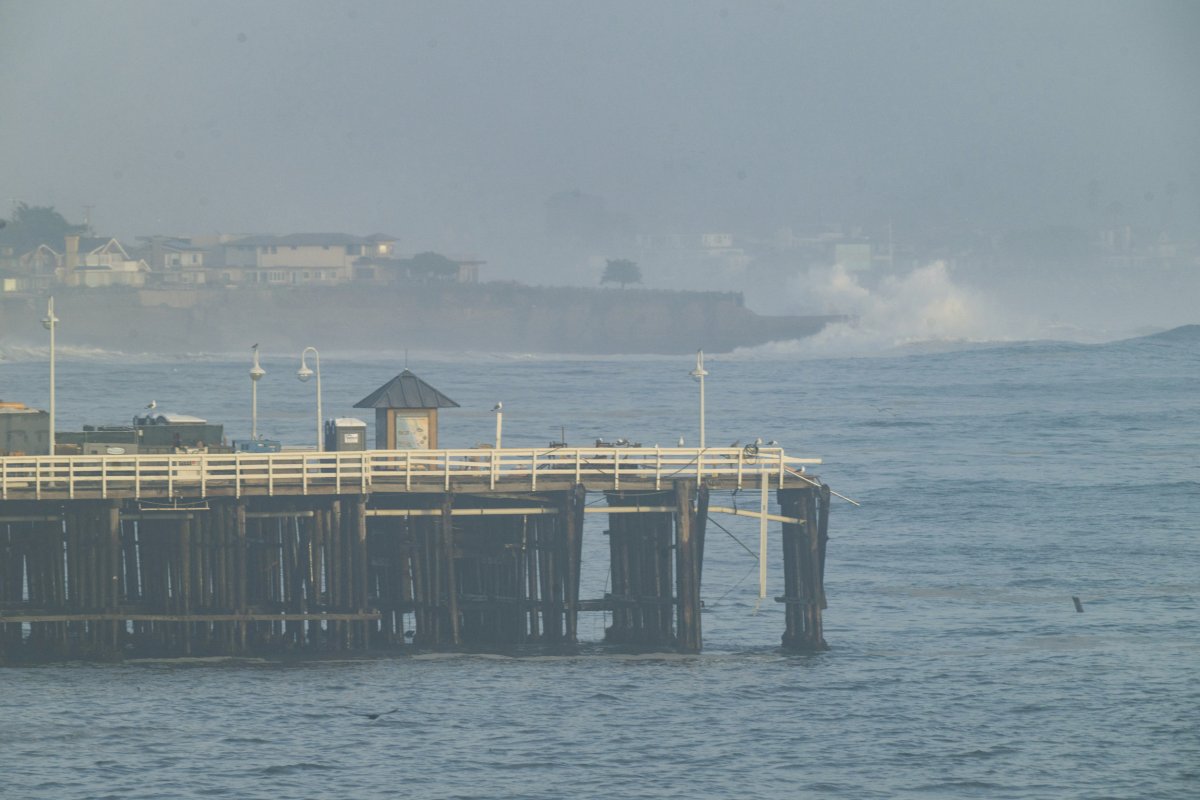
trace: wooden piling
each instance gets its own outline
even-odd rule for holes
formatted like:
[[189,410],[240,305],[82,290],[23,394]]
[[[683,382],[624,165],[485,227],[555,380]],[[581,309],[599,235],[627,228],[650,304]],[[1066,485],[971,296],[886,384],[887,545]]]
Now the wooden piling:
[[693,506],[693,482],[689,480],[676,480],[674,484],[676,505],[676,538],[675,545],[676,561],[677,633],[678,649],[683,652],[699,652],[701,644],[701,623],[696,510]]
[[[609,507],[624,509],[621,513],[609,513],[609,530],[611,590],[606,599],[612,614],[612,624],[606,631],[606,641],[644,646],[670,646],[675,644],[676,593],[673,532],[675,512],[659,510],[665,508],[677,509],[677,486],[670,491],[642,492],[606,492]],[[654,510],[627,512],[630,507],[637,509],[643,507]]]
[[809,487],[778,492],[782,514],[802,521],[783,523],[782,542],[785,580],[784,595],[776,599],[785,605],[785,631],[782,638],[784,648],[813,651],[828,649],[823,634],[822,610],[825,606],[824,584],[824,556],[830,493],[827,487]]
[[581,484],[577,484],[566,493],[560,506],[560,512],[565,531],[566,559],[566,642],[577,643],[578,612],[581,570],[582,566],[582,548],[584,513],[586,501],[586,488]]

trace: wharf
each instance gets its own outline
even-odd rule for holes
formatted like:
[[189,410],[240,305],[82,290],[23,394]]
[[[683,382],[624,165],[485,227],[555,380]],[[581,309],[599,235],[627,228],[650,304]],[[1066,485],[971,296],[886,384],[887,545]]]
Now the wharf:
[[[44,658],[106,658],[132,654],[193,655],[418,647],[432,649],[575,643],[579,611],[608,611],[607,642],[693,652],[701,650],[701,584],[706,524],[711,514],[728,513],[759,518],[765,556],[767,522],[781,523],[786,615],[785,648],[822,649],[823,581],[830,489],[804,470],[820,460],[789,457],[779,448],[564,448],[81,456],[12,456],[0,458],[0,662]],[[579,593],[585,514],[607,514],[610,588],[603,598],[583,599]],[[712,491],[753,491],[758,510],[709,504]]]

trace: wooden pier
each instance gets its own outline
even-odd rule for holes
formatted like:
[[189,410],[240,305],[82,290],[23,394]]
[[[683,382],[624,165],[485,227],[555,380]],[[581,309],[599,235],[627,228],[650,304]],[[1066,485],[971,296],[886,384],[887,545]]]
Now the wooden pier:
[[[580,611],[609,611],[605,640],[616,643],[698,653],[702,640],[701,590],[707,521],[713,513],[733,513],[781,523],[786,617],[783,646],[803,650],[823,649],[824,570],[830,491],[804,469],[820,460],[787,457],[779,448],[598,448],[434,450],[0,458],[0,662],[29,659],[222,654],[391,648],[498,648],[529,643],[575,643]],[[608,517],[611,588],[602,598],[579,597],[586,514]],[[710,493],[735,489],[762,493],[759,511],[710,505]],[[778,513],[767,510],[767,492],[774,491]]]

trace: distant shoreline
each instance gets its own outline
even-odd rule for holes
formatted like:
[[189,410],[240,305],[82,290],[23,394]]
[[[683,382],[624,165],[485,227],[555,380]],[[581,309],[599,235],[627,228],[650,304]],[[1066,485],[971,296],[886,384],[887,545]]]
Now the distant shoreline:
[[[59,345],[155,353],[234,352],[258,341],[264,348],[287,349],[302,341],[334,349],[383,352],[415,347],[436,350],[478,350],[593,355],[616,354],[679,354],[702,349],[716,353],[773,342],[803,339],[844,318],[832,315],[763,316],[746,308],[739,293],[568,287],[538,287],[499,282],[472,284],[397,284],[389,286],[342,285],[329,287],[129,289],[56,289],[56,313],[63,321],[58,331]],[[29,295],[0,295],[0,345],[19,345],[37,341],[45,299]]]

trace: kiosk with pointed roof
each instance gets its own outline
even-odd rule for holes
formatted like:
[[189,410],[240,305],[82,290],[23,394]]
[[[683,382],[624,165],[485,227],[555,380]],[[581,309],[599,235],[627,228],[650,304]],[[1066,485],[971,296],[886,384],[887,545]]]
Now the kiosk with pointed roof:
[[406,369],[401,373],[357,403],[354,408],[375,408],[375,413],[376,449],[436,449],[438,445],[438,408],[459,407],[457,403]]

